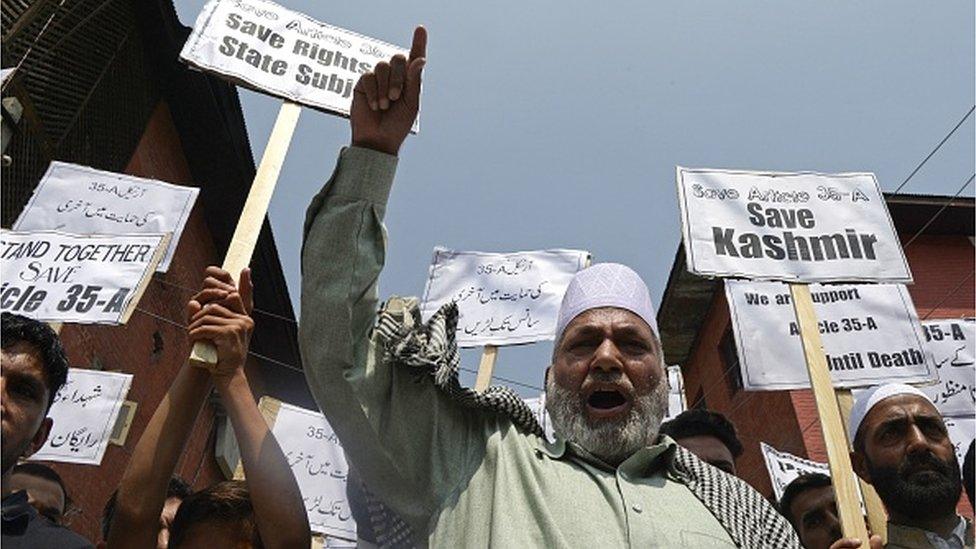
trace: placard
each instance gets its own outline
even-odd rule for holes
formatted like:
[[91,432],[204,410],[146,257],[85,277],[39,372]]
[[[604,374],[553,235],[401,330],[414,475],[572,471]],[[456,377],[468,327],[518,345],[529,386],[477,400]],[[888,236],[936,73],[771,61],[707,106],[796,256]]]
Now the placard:
[[[307,512],[311,529],[315,532],[352,540],[356,539],[356,524],[351,512],[346,491],[346,483],[349,470],[340,441],[323,414],[280,402],[271,430],[283,451],[300,488]],[[261,400],[262,407],[267,408],[269,401],[279,403],[264,396]]]
[[776,502],[780,501],[787,486],[794,480],[802,475],[816,473],[823,474],[829,477],[830,473],[829,466],[825,463],[818,462],[799,457],[789,453],[777,450],[764,442],[760,442],[761,451],[770,478]]
[[[387,61],[396,54],[410,55],[406,49],[319,21],[266,0],[210,0],[203,8],[180,55],[180,59],[198,69],[214,73],[255,90],[315,108],[345,116],[349,115],[356,83],[362,74],[373,70],[378,61]],[[419,115],[414,122],[412,132],[419,131]]]
[[53,426],[46,442],[30,459],[92,465],[100,465],[123,403],[129,390],[133,376],[129,374],[74,368],[70,368],[66,382],[55,396],[48,416],[53,419]]
[[870,173],[833,174],[788,173],[678,168],[677,180],[688,271],[703,276],[732,277],[793,282],[912,282],[912,277],[876,178]]
[[169,233],[173,235],[158,268],[159,273],[167,271],[200,189],[166,183],[161,181],[104,171],[69,163],[54,161],[50,165],[13,227],[15,231],[51,230],[77,234],[108,234],[112,235]]
[[0,309],[46,322],[122,324],[128,320],[161,258],[168,242],[168,235],[78,235],[49,231],[21,232],[1,231],[0,236],[0,261],[4,278],[0,286]]
[[[812,284],[810,288],[816,310],[828,366],[835,388],[861,387],[890,382],[917,383],[933,383],[937,378],[936,368],[925,349],[923,332],[907,289],[902,285],[826,285]],[[726,280],[725,285],[744,387],[748,390],[781,390],[809,388],[810,383],[788,284],[776,282],[755,282]]]
[[918,388],[925,392],[944,416],[976,416],[976,364],[974,349],[976,345],[976,320],[966,320],[937,320],[922,322],[922,327],[926,337],[926,346],[938,370],[939,384],[932,386],[921,386]]
[[969,417],[945,417],[943,418],[956,454],[961,468],[964,461],[965,455],[969,448],[969,446],[976,437],[976,417],[971,416]]
[[456,251],[438,247],[434,251],[423,301],[420,308],[424,321],[428,320],[442,305],[454,300],[460,309],[456,336],[459,347],[520,344],[553,339],[560,305],[567,287],[576,272],[583,268],[589,256],[588,252],[575,250],[553,250],[505,253],[493,253]]

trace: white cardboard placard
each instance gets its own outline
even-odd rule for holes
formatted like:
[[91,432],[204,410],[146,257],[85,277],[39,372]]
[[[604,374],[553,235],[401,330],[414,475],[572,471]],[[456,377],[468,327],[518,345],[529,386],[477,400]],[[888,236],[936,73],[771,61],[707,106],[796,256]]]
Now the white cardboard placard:
[[129,390],[133,376],[129,374],[74,368],[70,368],[66,384],[57,392],[48,416],[53,419],[53,426],[46,442],[30,459],[92,465],[100,465],[120,410]]
[[423,301],[420,307],[423,319],[427,320],[444,304],[455,301],[459,309],[457,340],[460,347],[520,344],[553,339],[559,306],[568,284],[576,272],[583,268],[590,254],[577,250],[554,250],[502,253],[456,251],[438,247],[434,251]]
[[689,272],[704,276],[719,277],[741,277],[759,280],[779,280],[789,282],[912,282],[912,277],[876,178],[870,173],[827,174],[809,173],[782,173],[682,168],[677,167],[677,179],[684,244]]
[[961,468],[964,461],[965,455],[968,450],[969,446],[976,437],[976,416],[971,416],[967,417],[943,417],[945,424],[949,433],[949,437],[953,445],[956,456]]
[[921,322],[927,340],[926,346],[939,373],[939,384],[932,386],[924,386],[918,387],[929,396],[943,416],[976,416],[976,366],[974,358],[974,346],[976,346],[976,320],[936,320]]
[[312,531],[347,539],[356,539],[356,524],[350,509],[346,489],[347,478],[349,470],[340,441],[322,413],[282,403],[276,417],[272,431],[286,457],[302,493]]
[[[907,383],[934,383],[937,378],[936,368],[925,349],[924,336],[907,289],[902,285],[887,284],[837,285],[812,284],[810,289],[818,319],[829,371],[836,388],[861,387],[896,381]],[[789,289],[786,283],[726,280],[725,285],[744,387],[748,390],[780,390],[810,388],[810,383]]]
[[107,234],[111,235],[172,233],[172,237],[163,259],[158,267],[159,273],[167,270],[177,247],[181,235],[199,192],[197,188],[171,184],[160,181],[99,170],[79,165],[55,161],[51,163],[24,209],[12,227],[16,231],[51,230],[79,234]]
[[128,320],[165,250],[168,235],[79,235],[47,231],[22,232],[2,231],[0,235],[0,261],[4,278],[0,286],[0,310],[16,313],[47,322],[122,324]]
[[[356,83],[362,74],[372,70],[379,61],[387,61],[397,53],[409,56],[406,49],[316,20],[267,0],[210,0],[203,8],[180,55],[181,60],[200,70],[217,74],[255,90],[308,106],[344,116],[349,115]],[[419,131],[419,115],[411,131]]]
[[[828,464],[802,458],[786,452],[780,451],[765,443],[760,441],[761,450],[772,485],[776,502],[780,501],[787,486],[799,476],[807,474],[818,473],[831,476]],[[862,510],[864,510],[863,497],[858,486],[858,495]]]

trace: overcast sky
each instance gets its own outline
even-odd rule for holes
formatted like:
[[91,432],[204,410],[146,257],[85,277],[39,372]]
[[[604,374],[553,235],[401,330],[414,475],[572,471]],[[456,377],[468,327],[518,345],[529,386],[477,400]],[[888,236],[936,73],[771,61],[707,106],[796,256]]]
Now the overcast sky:
[[[674,166],[825,172],[872,171],[886,191],[896,188],[974,104],[974,1],[771,2],[767,1],[617,2],[615,11],[591,2],[339,2],[279,0],[283,5],[329,23],[408,47],[413,26],[422,22],[430,32],[420,134],[407,139],[386,218],[390,244],[380,294],[421,295],[434,245],[481,251],[513,251],[559,247],[590,250],[595,261],[623,262],[641,273],[658,303],[680,240]],[[295,308],[299,308],[301,227],[307,204],[331,172],[337,152],[349,139],[348,120],[304,109],[269,212]],[[902,190],[907,193],[953,195],[974,171],[974,124],[972,116]],[[496,375],[539,386],[551,349],[550,342],[500,349]],[[260,159],[281,101],[241,89],[243,107],[255,160]],[[176,7],[183,24],[192,25],[204,1],[176,0]],[[478,352],[464,354],[465,367],[477,368]],[[973,196],[972,184],[962,194]]]

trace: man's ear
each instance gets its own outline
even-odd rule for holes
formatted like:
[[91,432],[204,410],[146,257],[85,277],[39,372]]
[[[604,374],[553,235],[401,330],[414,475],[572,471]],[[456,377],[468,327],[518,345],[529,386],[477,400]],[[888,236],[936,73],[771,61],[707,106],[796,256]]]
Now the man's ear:
[[53,426],[53,419],[50,417],[45,417],[28,446],[21,457],[26,459],[38,451],[43,446],[46,441]]
[[869,484],[872,484],[869,471],[866,465],[865,457],[859,452],[853,451],[849,453],[852,464],[852,467],[855,473],[863,480]]

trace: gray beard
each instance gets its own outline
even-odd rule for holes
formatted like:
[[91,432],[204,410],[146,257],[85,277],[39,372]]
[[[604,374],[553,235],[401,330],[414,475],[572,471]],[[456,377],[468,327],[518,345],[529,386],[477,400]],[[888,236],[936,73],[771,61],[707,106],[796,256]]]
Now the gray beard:
[[545,404],[555,432],[568,441],[574,442],[595,456],[612,465],[616,466],[640,449],[654,444],[658,437],[659,429],[668,408],[668,383],[666,375],[662,375],[658,384],[645,394],[637,395],[627,416],[617,420],[603,420],[591,422],[587,419],[581,395],[577,392],[560,387],[554,381],[554,376],[550,375],[547,383]]

